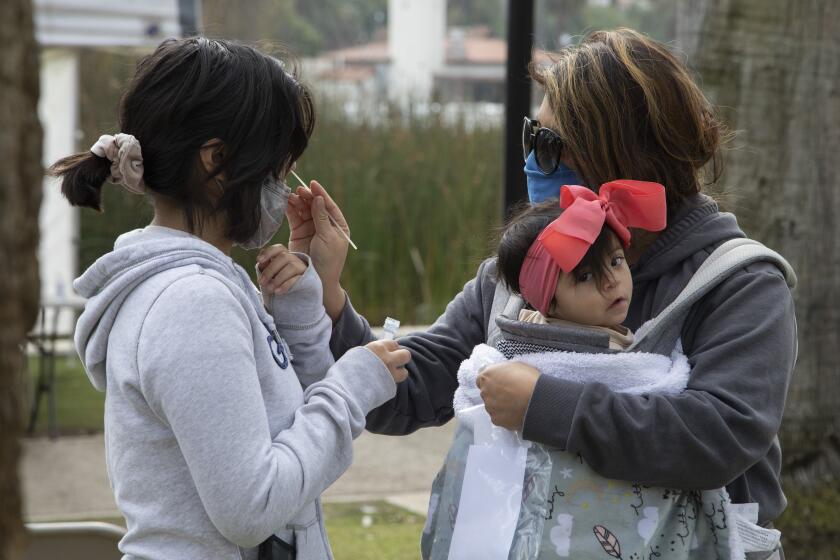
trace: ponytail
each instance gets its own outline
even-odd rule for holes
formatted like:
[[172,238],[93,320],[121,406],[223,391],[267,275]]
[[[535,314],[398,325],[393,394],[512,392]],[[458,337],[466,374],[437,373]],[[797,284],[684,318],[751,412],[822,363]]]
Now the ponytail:
[[62,158],[49,167],[49,175],[62,178],[61,190],[66,199],[74,206],[86,207],[101,211],[101,188],[110,175],[111,163],[107,158],[98,156],[89,151]]

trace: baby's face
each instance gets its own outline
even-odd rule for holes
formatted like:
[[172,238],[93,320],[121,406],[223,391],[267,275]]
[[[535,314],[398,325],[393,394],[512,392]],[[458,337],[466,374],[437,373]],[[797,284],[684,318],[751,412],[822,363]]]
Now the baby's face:
[[606,266],[607,270],[612,273],[612,277],[604,278],[603,285],[598,286],[591,272],[584,270],[576,270],[570,273],[561,272],[556,289],[549,316],[585,325],[606,327],[610,328],[618,326],[626,319],[632,294],[632,280],[629,268],[624,257],[624,252],[618,240],[614,238]]

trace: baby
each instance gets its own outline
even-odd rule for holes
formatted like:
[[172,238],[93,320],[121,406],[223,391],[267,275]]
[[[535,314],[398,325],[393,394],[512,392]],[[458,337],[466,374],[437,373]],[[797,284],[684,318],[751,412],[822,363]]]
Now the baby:
[[612,228],[604,227],[590,248],[578,264],[566,272],[558,266],[558,270],[546,262],[545,273],[551,272],[551,277],[532,276],[540,267],[545,251],[533,245],[543,231],[556,231],[562,210],[555,200],[528,207],[512,219],[506,230],[498,248],[497,275],[514,293],[521,293],[534,309],[521,309],[518,320],[529,323],[586,326],[609,336],[609,348],[619,350],[627,349],[633,341],[633,333],[620,324],[625,320],[632,295],[632,280],[622,244]]
[[[633,333],[621,324],[626,318],[632,294],[632,280],[624,252],[630,243],[630,227],[660,232],[666,225],[665,188],[656,183],[622,180],[604,184],[597,195],[586,187],[566,185],[562,188],[560,202],[552,201],[530,206],[514,217],[507,226],[499,246],[497,264],[497,277],[515,294],[520,294],[530,307],[522,309],[516,318],[519,322],[556,325],[555,338],[564,339],[563,332],[570,328],[576,340],[583,336],[608,350],[626,350],[633,342]],[[497,347],[508,357],[522,353],[527,343],[519,336],[515,351],[504,338]],[[543,349],[538,345],[532,351]]]

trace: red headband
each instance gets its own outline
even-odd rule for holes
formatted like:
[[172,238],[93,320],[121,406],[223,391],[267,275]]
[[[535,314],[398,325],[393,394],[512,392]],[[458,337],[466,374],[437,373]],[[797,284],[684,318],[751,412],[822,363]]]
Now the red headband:
[[605,222],[617,235],[625,248],[629,246],[631,235],[628,228],[639,228],[651,231],[660,231],[665,228],[667,211],[664,187],[659,183],[621,179],[602,184],[597,194],[586,187],[571,185],[562,185],[560,193],[560,206],[565,211],[541,232],[530,248],[520,271],[519,281],[522,297],[545,316],[554,297],[559,271],[571,272],[580,262],[600,234]]

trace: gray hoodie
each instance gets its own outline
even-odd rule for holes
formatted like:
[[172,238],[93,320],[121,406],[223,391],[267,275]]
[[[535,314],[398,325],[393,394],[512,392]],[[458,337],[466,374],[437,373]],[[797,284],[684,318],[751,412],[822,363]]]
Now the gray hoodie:
[[[714,489],[725,485],[735,503],[759,503],[759,522],[773,521],[787,505],[779,479],[781,455],[777,437],[796,354],[796,328],[792,295],[782,272],[770,263],[761,262],[745,267],[702,298],[691,310],[681,332],[683,346],[692,368],[687,390],[679,395],[629,395],[617,393],[598,383],[584,384],[546,376],[539,377],[524,420],[524,438],[580,454],[595,471],[608,478],[638,481],[647,485],[687,489]],[[368,429],[377,433],[400,434],[447,422],[453,416],[453,395],[458,386],[456,375],[460,362],[469,357],[473,347],[487,340],[496,286],[496,263],[492,258],[481,265],[477,274],[449,304],[444,313],[427,331],[400,338],[399,343],[411,351],[408,380],[399,386],[396,397],[368,415]],[[634,291],[626,326],[635,330],[674,300],[703,261],[724,241],[744,236],[733,215],[719,212],[717,205],[705,195],[695,195],[669,221],[669,225],[633,268]],[[333,328],[331,345],[335,357],[371,339],[368,323],[348,303]]]
[[76,346],[93,386],[106,393],[105,410],[106,462],[117,505],[127,521],[127,532],[119,547],[128,559],[256,559],[256,546],[273,534],[297,546],[299,560],[331,557],[317,498],[352,462],[352,441],[363,430],[366,412],[394,395],[395,385],[385,365],[369,349],[356,348],[334,363],[327,346],[331,327],[321,302],[321,284],[312,265],[289,293],[272,299],[270,316],[246,272],[213,246],[187,233],[154,226],[121,235],[112,251],[97,260],[73,285],[89,301],[76,326]]

